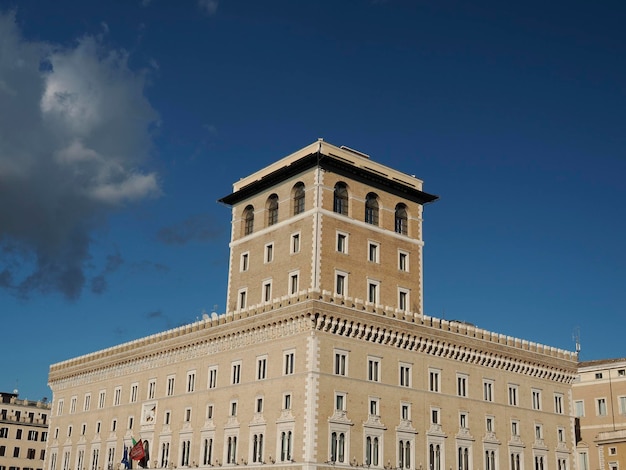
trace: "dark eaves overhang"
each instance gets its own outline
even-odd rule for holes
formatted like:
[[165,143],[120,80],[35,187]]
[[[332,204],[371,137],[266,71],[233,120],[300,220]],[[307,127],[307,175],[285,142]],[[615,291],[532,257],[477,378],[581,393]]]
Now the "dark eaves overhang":
[[373,169],[356,166],[351,162],[333,154],[326,155],[313,152],[261,178],[218,200],[218,202],[232,206],[270,188],[287,179],[311,168],[318,166],[322,168],[363,183],[373,188],[379,188],[395,195],[423,205],[438,200],[438,196],[421,191],[409,182],[391,179],[386,175]]

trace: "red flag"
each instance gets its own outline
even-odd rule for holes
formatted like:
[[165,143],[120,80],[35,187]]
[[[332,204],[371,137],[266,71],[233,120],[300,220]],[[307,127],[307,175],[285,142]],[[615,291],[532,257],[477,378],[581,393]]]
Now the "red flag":
[[145,453],[143,445],[141,438],[131,449],[129,454],[131,459],[134,460],[141,460],[145,457]]

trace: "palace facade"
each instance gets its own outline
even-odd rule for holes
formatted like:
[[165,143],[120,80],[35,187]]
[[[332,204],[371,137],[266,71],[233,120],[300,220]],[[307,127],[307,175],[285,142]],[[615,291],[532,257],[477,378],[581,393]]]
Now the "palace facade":
[[48,431],[48,424],[50,413],[50,404],[46,401],[31,401],[24,399],[20,399],[17,390],[11,393],[0,392],[0,470],[40,470],[44,468],[45,453]]
[[424,191],[422,180],[376,162],[360,152],[320,140],[234,183],[233,192],[219,200],[233,209],[226,313],[50,366],[49,383],[54,395],[47,470],[85,470],[118,469],[124,449],[134,439],[144,441],[150,468],[232,467],[301,469],[362,468],[429,470],[567,470],[573,467],[575,434],[571,389],[578,367],[575,353],[480,329],[470,324],[427,316],[423,310],[422,228],[423,206],[438,198]]
[[572,386],[573,392],[574,414],[576,418],[576,449],[579,470],[617,470],[626,468],[626,358],[586,361],[580,362],[577,376]]

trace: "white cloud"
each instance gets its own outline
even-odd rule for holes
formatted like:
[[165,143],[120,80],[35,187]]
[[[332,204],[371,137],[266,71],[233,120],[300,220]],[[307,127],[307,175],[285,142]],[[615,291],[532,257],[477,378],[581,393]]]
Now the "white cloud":
[[218,6],[218,0],[198,0],[198,5],[201,10],[210,15],[214,15],[216,13]]
[[14,12],[0,13],[0,78],[0,219],[0,271],[3,275],[2,286],[25,296],[34,291],[59,291],[71,299],[80,295],[85,282],[85,265],[90,256],[91,231],[122,203],[140,200],[160,194],[156,173],[140,170],[152,147],[151,127],[158,123],[158,116],[144,95],[146,76],[129,68],[127,52],[108,48],[103,42],[102,36],[84,36],[71,46],[62,46],[24,39],[17,26]]

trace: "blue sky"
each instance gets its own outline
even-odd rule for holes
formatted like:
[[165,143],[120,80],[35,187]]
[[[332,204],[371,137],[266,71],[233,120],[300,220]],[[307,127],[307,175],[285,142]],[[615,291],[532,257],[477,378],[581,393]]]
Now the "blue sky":
[[50,364],[197,320],[205,312],[225,309],[230,211],[215,201],[230,192],[232,182],[320,138],[361,150],[375,160],[424,179],[424,189],[441,197],[425,209],[425,311],[429,315],[472,322],[479,327],[574,351],[573,332],[580,331],[583,360],[626,356],[624,348],[626,156],[626,3],[575,1],[324,1],[188,0],[70,1],[0,0],[0,301],[1,322],[0,391],[18,389],[24,399],[52,398],[46,382]]

